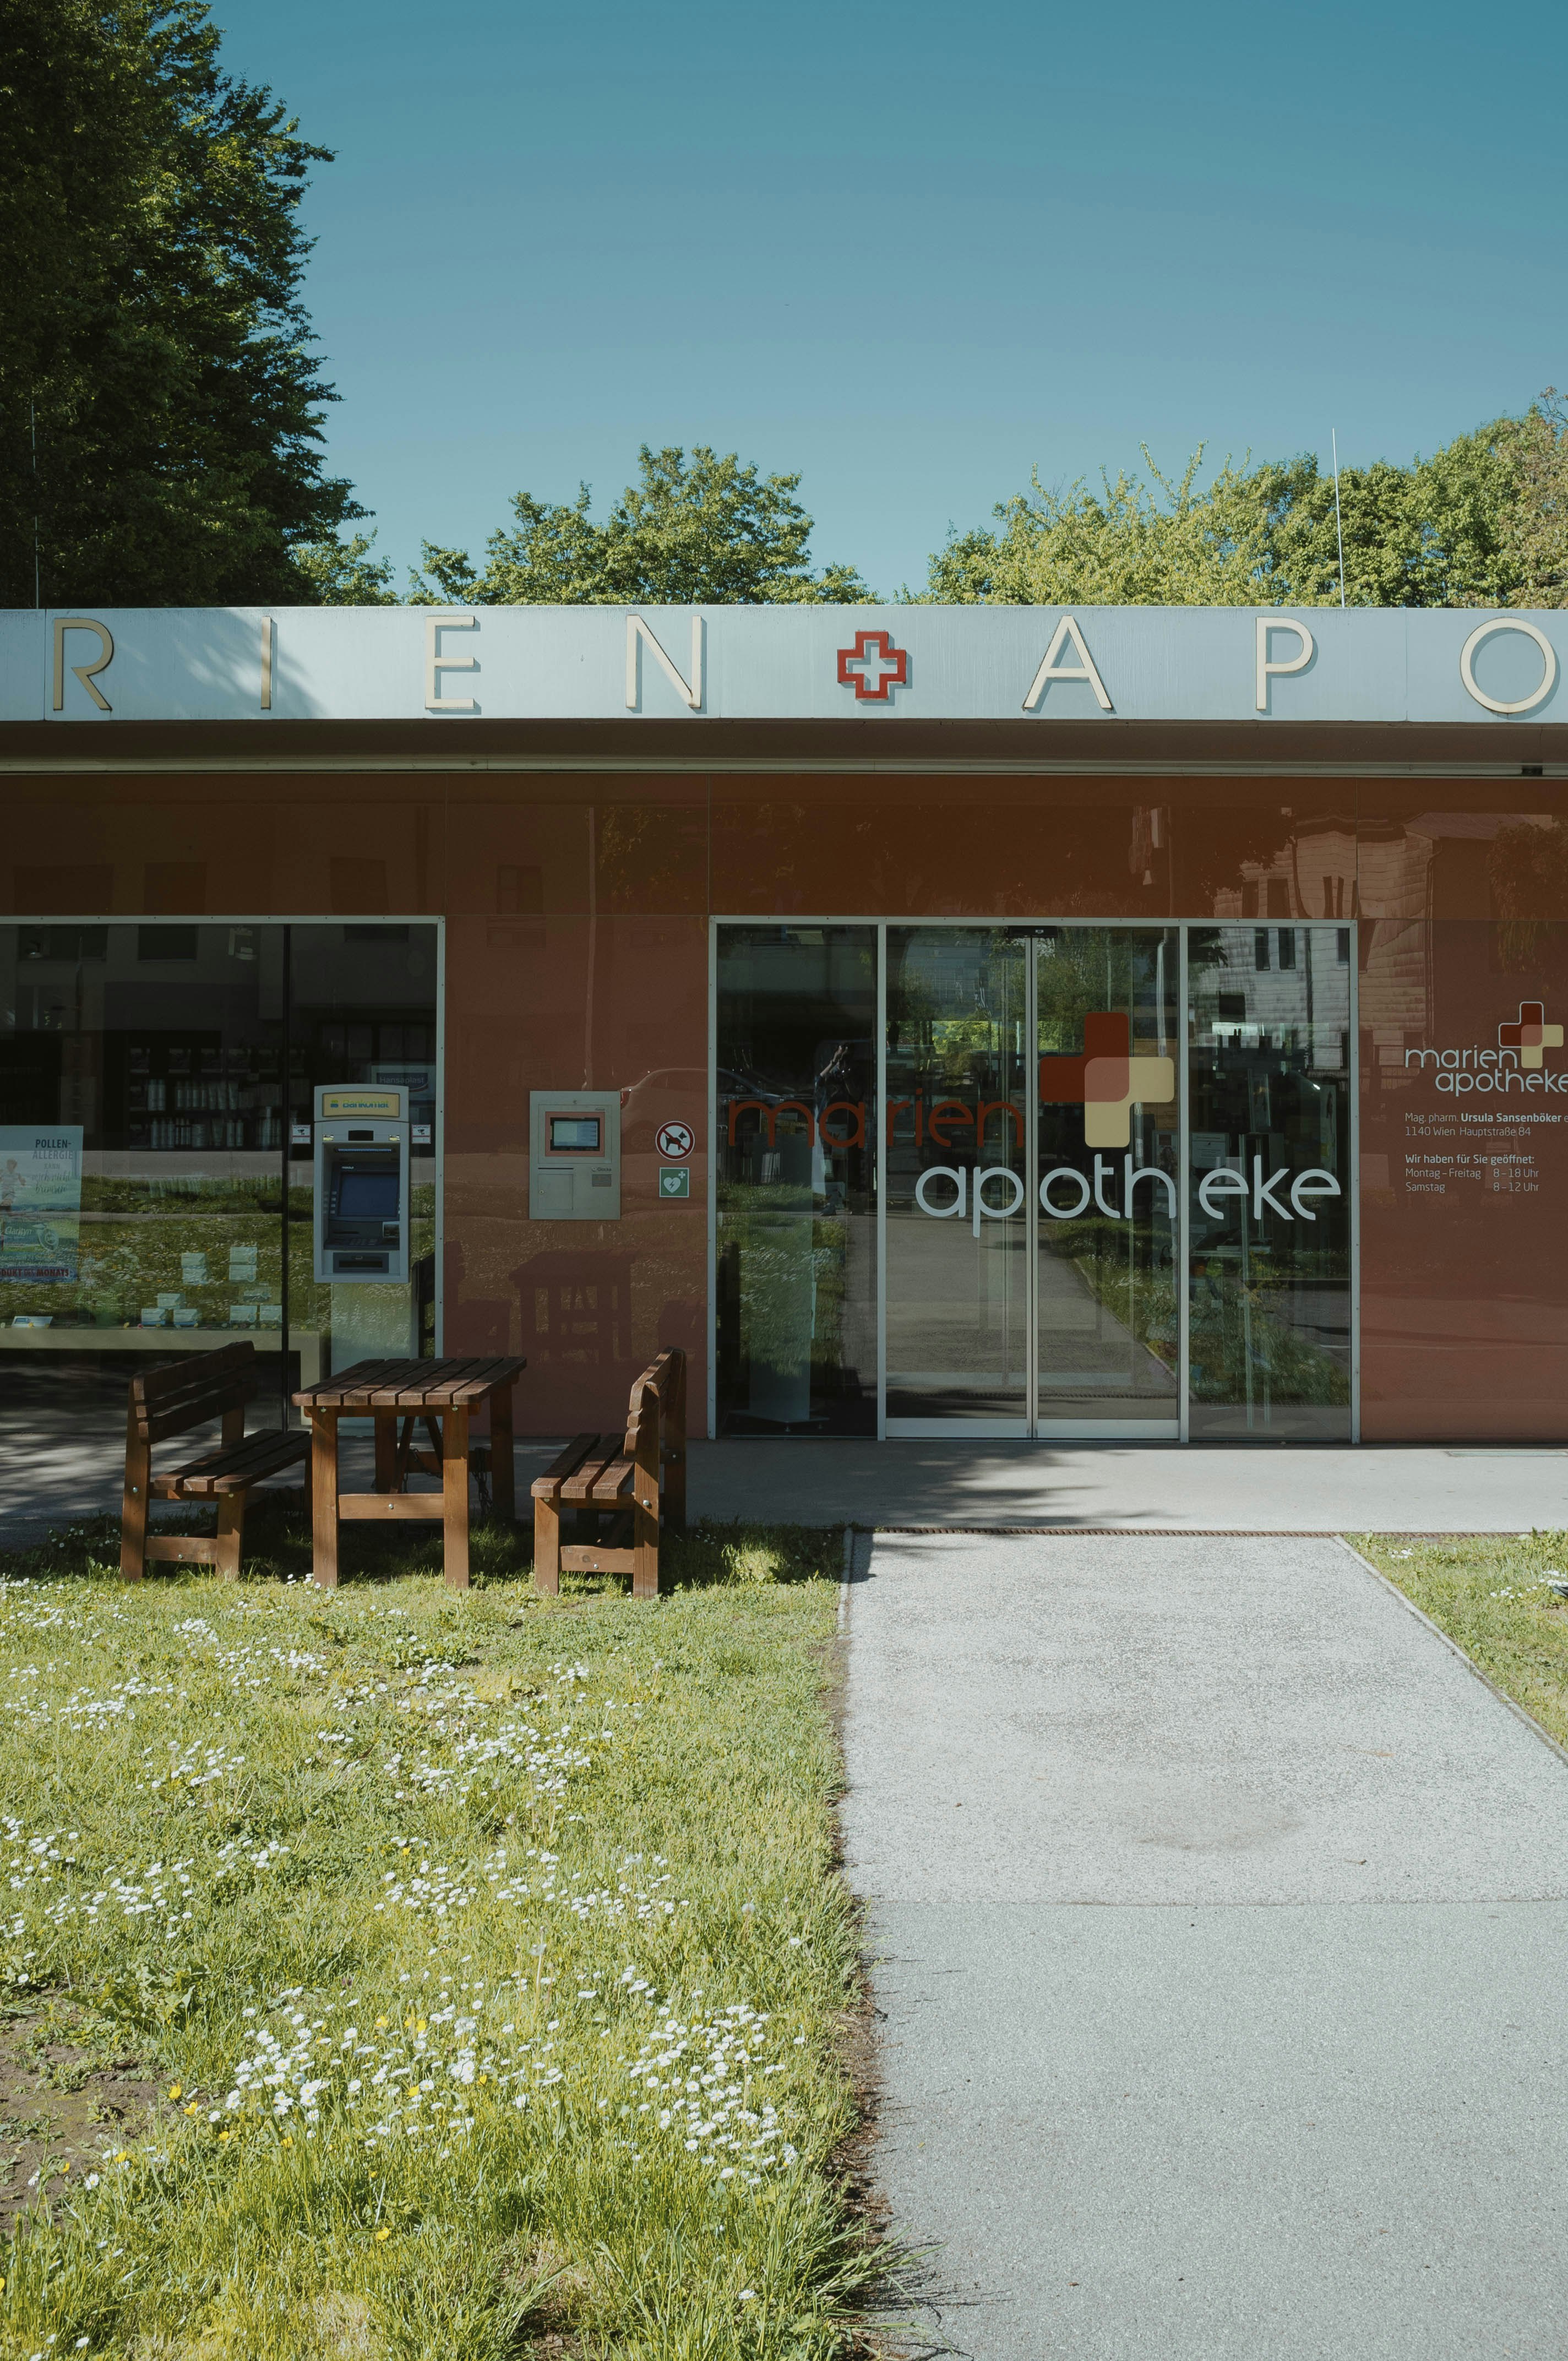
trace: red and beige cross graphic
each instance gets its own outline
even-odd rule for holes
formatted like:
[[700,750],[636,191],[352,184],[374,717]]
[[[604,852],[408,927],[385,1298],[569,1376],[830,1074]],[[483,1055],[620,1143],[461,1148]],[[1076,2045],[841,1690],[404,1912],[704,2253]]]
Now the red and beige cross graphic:
[[1499,1024],[1497,1036],[1499,1047],[1517,1049],[1521,1068],[1533,1071],[1542,1069],[1542,1049],[1560,1049],[1563,1046],[1564,1034],[1563,1026],[1544,1022],[1544,1004],[1538,1002],[1521,1002],[1518,1022]]
[[1131,1141],[1130,1109],[1135,1104],[1168,1104],[1176,1095],[1175,1062],[1168,1057],[1132,1055],[1129,1020],[1124,1014],[1098,1012],[1085,1016],[1083,1056],[1049,1055],[1039,1060],[1039,1096],[1045,1104],[1082,1103],[1085,1145],[1092,1148],[1127,1148]]

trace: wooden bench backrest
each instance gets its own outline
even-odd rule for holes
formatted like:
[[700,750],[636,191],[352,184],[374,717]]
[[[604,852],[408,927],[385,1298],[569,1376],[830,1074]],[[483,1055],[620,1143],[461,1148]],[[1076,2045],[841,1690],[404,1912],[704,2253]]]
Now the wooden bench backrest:
[[652,1396],[655,1442],[661,1419],[668,1430],[678,1430],[674,1439],[684,1444],[684,1409],[685,1352],[679,1348],[669,1348],[658,1355],[633,1382],[630,1395],[624,1448],[627,1456],[636,1456],[639,1433],[644,1430],[644,1408]]
[[248,1339],[137,1376],[130,1387],[130,1414],[139,1441],[150,1444],[188,1430],[237,1409],[243,1410],[256,1392],[258,1378],[255,1346]]

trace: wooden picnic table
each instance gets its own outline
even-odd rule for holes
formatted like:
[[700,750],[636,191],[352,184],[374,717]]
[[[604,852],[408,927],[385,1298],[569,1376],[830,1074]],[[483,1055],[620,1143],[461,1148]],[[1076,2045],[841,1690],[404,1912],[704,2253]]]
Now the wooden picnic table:
[[[445,1581],[453,1587],[469,1586],[469,1420],[481,1404],[489,1403],[492,1504],[496,1513],[515,1521],[511,1389],[527,1363],[521,1358],[399,1359],[367,1360],[292,1395],[293,1402],[307,1414],[313,1432],[312,1478],[314,1580],[324,1587],[337,1585],[338,1523],[345,1519],[440,1521],[444,1526]],[[368,1415],[375,1421],[375,1490],[343,1494],[338,1482],[338,1424],[341,1417]],[[410,1493],[405,1485],[412,1468],[441,1476],[441,1493]],[[422,1422],[433,1448],[415,1449],[412,1436]]]

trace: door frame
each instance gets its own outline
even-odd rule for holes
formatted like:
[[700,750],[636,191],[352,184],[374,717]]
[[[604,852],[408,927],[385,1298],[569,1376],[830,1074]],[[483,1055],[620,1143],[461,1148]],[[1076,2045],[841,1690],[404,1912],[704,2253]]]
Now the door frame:
[[[1194,928],[1251,923],[1243,917],[1210,918],[1024,916],[1004,919],[980,914],[950,916],[739,912],[716,914],[708,919],[707,1394],[707,1437],[717,1439],[718,1186],[718,937],[724,926],[859,927],[874,930],[876,964],[875,1119],[872,1157],[876,1285],[876,1439],[890,1439],[886,1406],[886,1192],[883,1185],[883,1109],[886,1104],[887,932],[889,928],[1014,929],[1025,938],[1031,1023],[1037,1023],[1037,930],[1160,929],[1177,936],[1178,1188],[1178,1414],[1176,1420],[1119,1422],[1112,1433],[1087,1421],[1041,1423],[1038,1417],[1038,1319],[1033,1312],[1028,1328],[1026,1419],[999,1422],[959,1421],[898,1421],[896,1434],[928,1438],[1080,1443],[1190,1441],[1190,1179],[1189,935]],[[1303,913],[1286,923],[1348,931],[1350,943],[1348,990],[1350,1444],[1361,1443],[1360,1007],[1360,919],[1314,918]],[[1032,1173],[1038,1168],[1038,1092],[1025,1093],[1025,1159]],[[1036,1190],[1028,1192],[1030,1294],[1036,1296],[1039,1218]]]

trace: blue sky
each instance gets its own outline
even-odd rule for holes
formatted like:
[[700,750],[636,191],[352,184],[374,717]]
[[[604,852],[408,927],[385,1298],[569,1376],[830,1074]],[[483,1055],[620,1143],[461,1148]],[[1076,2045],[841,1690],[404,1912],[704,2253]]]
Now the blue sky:
[[229,67],[269,84],[336,155],[308,196],[311,309],[341,401],[329,422],[332,466],[353,479],[400,569],[425,538],[477,551],[518,488],[564,500],[587,478],[601,508],[630,477],[639,442],[711,443],[777,469],[801,468],[817,557],[853,561],[883,595],[923,583],[927,552],[1039,471],[1047,483],[1137,461],[1141,439],[1168,473],[1203,439],[1211,458],[1321,451],[1337,427],[1342,459],[1406,458],[1567,377],[1568,248],[1562,124],[1568,10],[1528,0],[1506,14],[1425,5],[1036,7],[894,0],[867,6],[557,0],[216,0]]

